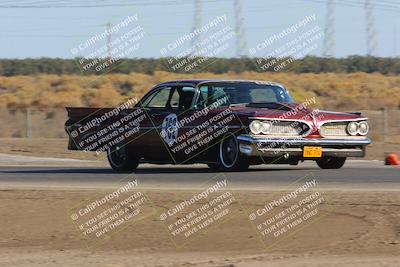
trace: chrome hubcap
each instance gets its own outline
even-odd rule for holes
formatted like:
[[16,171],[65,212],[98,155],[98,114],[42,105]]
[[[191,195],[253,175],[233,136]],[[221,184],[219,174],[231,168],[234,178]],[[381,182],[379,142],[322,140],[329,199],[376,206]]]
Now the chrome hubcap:
[[123,164],[126,160],[126,154],[125,147],[123,146],[118,146],[114,148],[111,148],[111,151],[110,156],[112,161],[114,165],[118,166]]
[[226,167],[230,167],[234,165],[236,161],[238,155],[237,143],[234,136],[229,138],[223,141],[223,143],[221,145],[221,158],[223,162]]

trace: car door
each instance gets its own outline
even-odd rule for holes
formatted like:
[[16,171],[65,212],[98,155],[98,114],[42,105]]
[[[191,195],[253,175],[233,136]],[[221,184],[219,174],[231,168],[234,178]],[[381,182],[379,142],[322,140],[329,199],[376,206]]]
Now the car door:
[[173,93],[174,87],[172,86],[162,86],[157,88],[156,88],[148,95],[142,101],[140,105],[146,112],[150,121],[149,125],[152,129],[146,133],[143,139],[146,143],[146,151],[143,151],[144,156],[149,160],[162,161],[171,161],[168,151],[165,146],[161,133],[162,126],[165,119],[171,112],[170,103],[170,99]]
[[192,104],[195,93],[195,88],[191,85],[178,85],[163,87],[158,90],[152,98],[144,103],[145,107],[148,111],[150,117],[155,131],[153,131],[149,134],[148,139],[151,143],[149,144],[148,157],[157,161],[166,161],[178,164],[183,162],[188,157],[183,153],[182,144],[184,141],[184,137],[187,131],[196,126],[196,121],[188,125],[184,123],[181,128],[179,121],[184,118],[193,113]]
[[193,102],[196,94],[196,89],[192,86],[177,86],[173,96],[171,99],[171,112],[170,117],[167,124],[170,124],[169,130],[165,130],[169,128],[163,128],[166,134],[171,134],[171,138],[166,138],[165,140],[169,150],[170,154],[173,158],[175,163],[180,164],[185,163],[193,159],[193,156],[197,149],[193,151],[194,143],[190,142],[193,137],[193,130],[199,126],[199,120],[193,116],[196,111],[193,106]]
[[[224,110],[224,108],[208,109],[204,108],[208,106],[207,104],[212,104],[215,99],[207,99],[207,95],[203,95],[192,87],[180,87],[176,89],[180,92],[179,97],[178,112],[177,116],[178,122],[176,132],[174,136],[175,140],[169,147],[170,153],[178,164],[203,161],[208,161],[206,152],[214,143],[215,145],[216,138],[214,138],[218,131],[217,126],[213,124],[212,118]],[[207,103],[203,100],[210,100]]]

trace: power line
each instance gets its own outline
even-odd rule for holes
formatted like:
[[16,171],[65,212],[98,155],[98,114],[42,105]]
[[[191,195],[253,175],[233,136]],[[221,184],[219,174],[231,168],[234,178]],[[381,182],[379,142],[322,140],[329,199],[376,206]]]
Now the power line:
[[[59,2],[57,3],[51,2],[39,4],[17,4],[13,3],[7,4],[0,4],[0,8],[18,9],[37,8],[91,8],[114,7],[139,6],[165,5],[177,5],[192,4],[192,1],[182,0],[167,0],[163,1],[159,0],[157,1],[142,1],[138,2],[134,1],[122,2],[115,2],[99,4],[98,2],[88,3],[79,3],[75,4],[70,2]],[[211,3],[213,2],[230,1],[232,0],[206,0],[202,1]]]
[[[336,6],[353,7],[359,7],[364,8],[365,4],[364,3],[359,1],[343,0],[335,0],[334,2]],[[375,10],[385,11],[394,12],[400,12],[400,5],[395,6],[393,5],[390,6],[375,4],[374,7]],[[326,0],[310,0],[304,1],[306,0],[300,0],[303,2],[310,2],[322,4],[326,4]]]
[[[389,9],[395,9],[399,10],[400,9],[400,5],[396,5],[384,3],[380,3],[376,1],[374,1],[374,5],[376,8]],[[348,3],[357,5],[362,6],[365,4],[363,0],[336,0],[337,2]]]
[[51,2],[42,3],[34,4],[36,3],[30,4],[26,3],[18,4],[13,3],[11,4],[0,4],[0,8],[10,8],[15,9],[22,8],[20,9],[29,8],[89,8],[112,7],[120,7],[140,5],[170,5],[178,3],[185,3],[181,0],[167,0],[165,1],[144,1],[136,2],[138,1],[122,2],[118,2],[104,3],[100,4],[95,2],[93,3],[88,2],[84,3],[64,2],[55,2],[57,3]]

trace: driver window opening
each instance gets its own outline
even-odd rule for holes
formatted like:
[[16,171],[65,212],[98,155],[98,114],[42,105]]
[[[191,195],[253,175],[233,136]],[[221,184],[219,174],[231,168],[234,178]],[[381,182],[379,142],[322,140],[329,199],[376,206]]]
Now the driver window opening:
[[190,109],[192,106],[192,102],[195,95],[195,87],[175,86],[173,87],[165,87],[161,88],[150,95],[146,97],[146,99],[142,102],[141,106],[151,108],[167,108],[183,110]]

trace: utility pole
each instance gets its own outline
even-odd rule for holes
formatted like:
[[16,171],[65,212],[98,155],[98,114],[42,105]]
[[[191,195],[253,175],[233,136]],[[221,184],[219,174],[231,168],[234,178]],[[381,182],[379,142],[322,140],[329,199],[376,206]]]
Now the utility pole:
[[107,23],[106,28],[107,26],[107,49],[108,59],[111,63],[112,59],[112,55],[111,51],[112,47],[111,48],[112,36],[111,29],[112,25],[111,23]]
[[366,25],[367,45],[367,54],[368,56],[372,56],[376,55],[376,51],[378,46],[378,43],[376,37],[375,20],[373,12],[373,7],[372,0],[365,0],[366,21]]
[[335,51],[334,53],[335,41],[334,37],[335,33],[335,9],[334,0],[327,0],[327,4],[326,11],[327,12],[326,17],[324,33],[323,55],[325,57],[334,57]]
[[194,34],[193,39],[192,37],[191,44],[193,49],[192,53],[198,49],[195,48],[198,43],[199,43],[200,39],[200,35],[195,32],[201,25],[201,21],[202,5],[201,0],[194,0],[194,19],[192,31]]
[[235,25],[236,39],[236,54],[238,57],[242,57],[246,56],[245,52],[247,44],[246,41],[245,37],[244,20],[241,0],[234,0],[234,10],[236,21]]
[[397,57],[398,56],[397,51],[398,53],[397,44],[397,27],[398,26],[394,25],[393,30],[393,57]]

